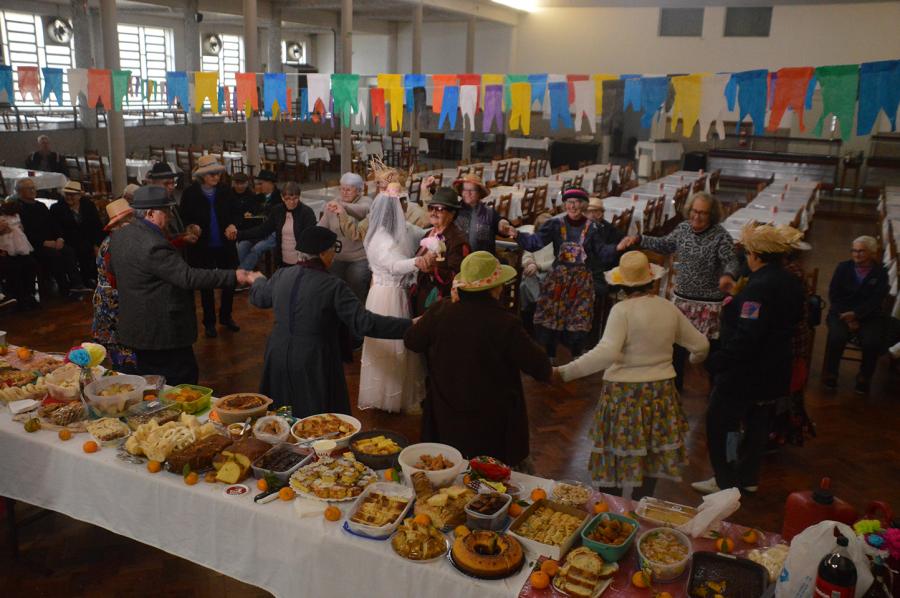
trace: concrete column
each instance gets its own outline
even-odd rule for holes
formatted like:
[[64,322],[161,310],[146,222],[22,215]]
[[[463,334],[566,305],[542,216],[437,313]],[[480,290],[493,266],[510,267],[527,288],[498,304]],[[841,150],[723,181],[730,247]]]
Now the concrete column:
[[[185,62],[185,71],[189,73],[201,71],[201,60],[200,31],[199,24],[196,19],[196,15],[199,11],[199,0],[185,0],[184,12],[183,54]],[[202,123],[202,114],[191,110],[188,103],[184,103],[184,108],[187,112],[187,121],[190,126],[191,144],[196,145],[200,143],[200,127]]]
[[283,34],[282,27],[282,9],[280,5],[273,2],[271,6],[271,23],[268,31],[267,58],[267,72],[278,73],[284,72],[281,53],[282,49]]
[[[75,67],[80,68],[90,68],[94,66],[93,45],[90,18],[87,5],[83,0],[72,0],[71,5],[74,34]],[[85,103],[79,102],[78,111],[79,119],[83,126],[93,128],[97,127],[96,111],[87,107]]]
[[[474,73],[475,38],[476,24],[476,17],[470,16],[467,22],[466,35],[466,73]],[[470,123],[463,117],[463,139],[461,153],[461,159],[466,160],[471,160],[472,129],[474,126],[474,122]]]
[[[258,49],[257,16],[257,0],[243,0],[243,28],[246,72],[259,72]],[[247,165],[252,166],[254,172],[258,172],[260,164],[259,159],[259,142],[260,128],[259,117],[256,113],[247,117],[246,126]]]
[[[112,183],[111,193],[113,197],[118,197],[127,185],[126,158],[123,117],[120,111],[114,111],[110,105],[107,109],[107,129],[110,167]],[[105,69],[118,70],[120,66],[117,32],[117,14],[116,0],[100,0]]]
[[[413,73],[422,73],[422,50],[423,4],[420,2],[413,6],[412,60],[411,63]],[[414,161],[418,157],[419,131],[419,127],[418,116],[413,106],[409,108],[412,116],[410,123],[410,145]]]
[[387,72],[392,73],[397,73],[399,69],[399,23],[396,21],[389,21],[389,32],[388,59]]
[[[342,0],[341,13],[341,29],[340,34],[342,55],[341,56],[341,68],[339,72],[346,73],[352,73],[352,41],[353,19],[353,0]],[[342,173],[350,171],[352,167],[352,142],[351,127],[341,125],[340,143],[341,163],[340,169]]]

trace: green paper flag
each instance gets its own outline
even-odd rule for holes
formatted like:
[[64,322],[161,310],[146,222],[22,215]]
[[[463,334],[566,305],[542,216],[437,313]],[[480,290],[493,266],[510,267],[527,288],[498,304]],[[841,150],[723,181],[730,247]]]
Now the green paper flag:
[[340,116],[343,127],[350,127],[352,115],[359,111],[358,97],[359,83],[359,74],[332,74],[331,78],[334,112]]
[[503,110],[508,111],[512,105],[511,92],[511,84],[522,82],[529,82],[528,75],[512,74],[507,74],[505,78],[503,102]]
[[122,111],[122,101],[123,97],[127,97],[131,74],[131,70],[118,70],[112,72],[112,83],[113,105],[113,109],[117,111]]
[[821,136],[825,117],[831,114],[836,115],[839,121],[842,140],[851,137],[854,113],[856,105],[859,76],[859,65],[839,65],[815,68],[815,76],[822,90],[823,108],[822,113],[815,126],[814,131],[815,136]]

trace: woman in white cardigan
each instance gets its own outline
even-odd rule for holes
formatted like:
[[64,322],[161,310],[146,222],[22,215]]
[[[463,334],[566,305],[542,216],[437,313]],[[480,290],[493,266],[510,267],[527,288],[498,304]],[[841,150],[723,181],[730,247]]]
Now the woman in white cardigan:
[[643,252],[631,251],[622,256],[618,267],[606,273],[607,281],[623,290],[628,297],[612,307],[602,338],[594,348],[569,364],[555,369],[554,376],[557,381],[566,382],[604,370],[604,381],[592,432],[594,443],[589,465],[594,485],[604,491],[634,499],[653,494],[657,478],[680,480],[681,468],[688,462],[685,441],[688,425],[674,382],[675,373],[672,362],[672,345],[677,344],[688,350],[694,363],[703,361],[709,349],[709,342],[672,303],[653,293],[653,284],[664,272],[663,268],[650,264]]

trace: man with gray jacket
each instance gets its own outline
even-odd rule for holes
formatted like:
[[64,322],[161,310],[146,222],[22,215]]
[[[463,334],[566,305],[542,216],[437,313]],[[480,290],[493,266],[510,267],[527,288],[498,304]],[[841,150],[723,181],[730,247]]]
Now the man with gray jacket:
[[136,350],[138,374],[156,374],[164,376],[168,384],[197,383],[198,369],[192,346],[198,337],[193,290],[249,284],[246,270],[211,270],[190,268],[163,232],[172,214],[172,204],[161,187],[142,187],[135,194],[132,204],[136,222],[112,232],[110,243],[111,268],[119,298],[118,330],[121,344]]

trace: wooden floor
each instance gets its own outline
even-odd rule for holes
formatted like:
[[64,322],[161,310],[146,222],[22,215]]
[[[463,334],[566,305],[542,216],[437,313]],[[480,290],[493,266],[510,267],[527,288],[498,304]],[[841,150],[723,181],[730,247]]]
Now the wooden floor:
[[[811,487],[823,476],[832,476],[835,493],[859,507],[874,499],[888,500],[900,510],[900,450],[896,430],[900,429],[900,385],[882,361],[868,397],[857,397],[852,391],[855,364],[844,362],[838,392],[825,392],[819,383],[825,328],[818,329],[807,406],[817,425],[818,436],[803,447],[786,446],[766,458],[758,495],[744,499],[741,510],[732,518],[740,523],[768,530],[780,530],[785,497],[792,491]],[[21,558],[12,561],[5,543],[0,551],[0,584],[4,595],[57,596],[65,595],[104,596],[164,595],[179,596],[245,596],[268,595],[263,591],[158,550],[52,512],[21,528]],[[537,474],[552,478],[572,478],[589,481],[586,465],[591,446],[587,436],[601,381],[600,374],[571,384],[569,395],[525,379],[532,430],[531,445]],[[195,347],[201,367],[201,381],[221,394],[257,388],[265,340],[272,323],[272,313],[249,307],[246,293],[236,297],[235,319],[243,328],[238,334],[222,330],[218,339],[200,338]],[[8,311],[0,312],[0,329],[8,330],[10,342],[45,350],[63,350],[89,337],[91,304],[50,302],[41,311],[18,315]],[[827,297],[827,285],[835,263],[848,257],[850,240],[861,234],[875,234],[874,210],[841,205],[839,214],[826,204],[817,216],[809,238],[813,244],[808,266],[820,268],[819,293]],[[708,384],[699,370],[690,371],[683,398],[691,427],[689,442],[690,464],[681,483],[660,482],[656,496],[688,504],[699,504],[700,498],[688,484],[712,475],[705,449],[704,417]],[[356,413],[367,427],[387,427],[401,432],[414,440],[419,436],[417,418],[370,412]],[[359,359],[345,370],[352,396],[357,395]],[[18,511],[23,518],[38,511],[23,505]]]

